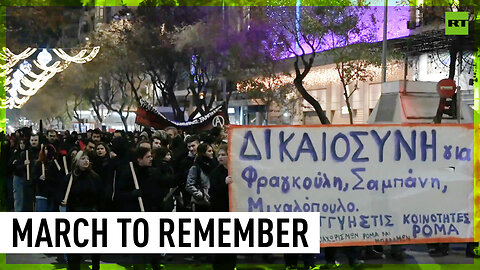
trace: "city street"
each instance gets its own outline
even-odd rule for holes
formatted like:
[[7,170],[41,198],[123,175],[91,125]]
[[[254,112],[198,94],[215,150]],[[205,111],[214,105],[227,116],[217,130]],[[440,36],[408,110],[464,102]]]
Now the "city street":
[[[0,80],[4,86],[0,92],[0,212],[0,270],[97,270],[100,259],[101,270],[255,270],[293,270],[308,269],[330,269],[461,270],[480,269],[478,248],[480,219],[479,140],[480,107],[478,78],[480,49],[473,36],[480,17],[480,0],[337,1],[123,0],[38,0],[2,2],[0,17]],[[215,252],[251,252],[234,257],[209,255]],[[117,254],[92,254],[100,250]],[[153,261],[153,266],[134,265]]]

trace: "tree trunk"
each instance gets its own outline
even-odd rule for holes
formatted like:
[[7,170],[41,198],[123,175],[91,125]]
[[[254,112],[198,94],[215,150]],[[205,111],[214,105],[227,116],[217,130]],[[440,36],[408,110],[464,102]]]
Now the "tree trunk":
[[181,122],[185,121],[184,113],[183,112],[180,108],[180,106],[175,95],[174,87],[175,87],[176,80],[177,74],[176,72],[172,67],[168,75],[168,78],[165,84],[165,87],[168,94],[168,102],[172,108],[174,114],[175,120]]
[[350,102],[347,90],[346,85],[344,85],[344,96],[345,100],[349,115],[350,124],[353,124],[353,113],[352,111]]
[[449,52],[450,56],[449,73],[449,79],[454,79],[456,69],[457,55],[458,53],[457,42],[456,42],[450,47]]
[[[134,98],[137,102],[137,104],[141,104],[140,99],[141,101],[141,98],[138,94],[137,90],[133,90],[133,88],[131,90],[132,94],[133,92]],[[134,86],[130,86],[132,87]]]
[[122,111],[117,111],[117,112],[119,115],[124,126],[125,130],[125,132],[128,132],[128,129],[127,118],[122,115]]
[[174,116],[176,121],[182,122],[185,121],[184,115],[182,110],[181,110],[177,100],[175,96],[175,94],[173,90],[172,90],[170,91],[169,92],[169,102],[173,110]]
[[314,109],[322,124],[330,124],[330,122],[326,116],[321,106],[318,101],[313,98],[307,91],[304,87],[301,79],[297,77],[294,81],[294,84],[297,89],[305,100],[314,107]]
[[227,81],[229,82],[226,82],[227,94],[225,103],[225,107],[228,108],[228,106],[231,96],[234,91],[236,91],[236,83],[231,81]]
[[99,106],[96,103],[96,101],[91,100],[90,103],[91,104],[96,116],[97,123],[100,127],[103,121],[103,119],[101,115]]
[[[449,49],[450,60],[449,69],[449,74],[448,78],[453,80],[455,75],[456,69],[457,55],[459,51],[458,47],[460,39],[457,37],[453,43],[451,45]],[[433,120],[433,122],[437,124],[441,123],[446,102],[446,98],[440,98],[438,107],[437,108],[437,112]]]
[[78,117],[77,116],[73,116],[73,117],[78,123],[79,132],[82,133],[81,126],[82,126],[81,119]]
[[[302,96],[307,102],[313,106],[322,124],[330,124],[330,122],[323,111],[319,102],[310,95],[303,85],[303,80],[307,75],[313,65],[314,60],[315,56],[315,53],[312,53],[309,57],[308,61],[302,56],[297,55],[294,63],[295,73],[296,75],[294,81],[295,86]],[[300,71],[299,62],[300,58],[304,66],[303,72]]]
[[57,122],[58,120],[61,124],[61,128],[62,130],[65,129],[65,123],[63,117],[59,116],[56,118],[58,119]]

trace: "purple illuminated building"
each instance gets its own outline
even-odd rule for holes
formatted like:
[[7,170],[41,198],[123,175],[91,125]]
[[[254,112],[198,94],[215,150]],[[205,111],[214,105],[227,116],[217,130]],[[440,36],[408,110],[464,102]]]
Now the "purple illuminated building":
[[[356,7],[346,7],[346,9],[351,9],[351,11],[346,13],[355,16],[359,16],[357,27],[361,30],[360,34],[354,35],[349,35],[349,44],[360,42],[372,42],[370,43],[380,42],[383,40],[384,18],[384,12],[385,8],[382,6],[371,6],[369,7],[362,7],[361,10],[357,10]],[[388,17],[387,28],[388,30],[387,39],[396,39],[408,36],[410,35],[410,31],[407,26],[410,16],[411,7],[407,6],[392,6],[388,8]],[[345,42],[332,42],[332,38],[325,38],[323,44],[318,44],[316,51],[318,52],[344,46]],[[295,7],[272,7],[271,9],[275,15],[269,14],[269,17],[275,20],[274,16],[286,16],[293,15],[293,10]],[[300,42],[306,54],[311,53],[311,48],[304,43]],[[289,53],[280,58],[288,58],[295,55],[291,53]],[[297,46],[295,51],[301,54],[301,49]],[[295,12],[296,17],[300,16],[301,12]],[[301,7],[301,9],[307,9],[313,7]],[[363,37],[369,36],[368,41]],[[285,11],[280,11],[280,9],[285,9]],[[334,36],[334,40],[338,37]]]

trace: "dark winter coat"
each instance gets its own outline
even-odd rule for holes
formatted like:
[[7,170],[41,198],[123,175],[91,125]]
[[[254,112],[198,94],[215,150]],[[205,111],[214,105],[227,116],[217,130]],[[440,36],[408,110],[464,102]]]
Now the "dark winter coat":
[[[92,162],[92,170],[96,172],[99,176],[101,181],[102,195],[102,199],[101,197],[102,202],[99,208],[99,211],[112,211],[112,200],[114,181],[114,176],[116,179],[116,174],[115,170],[117,165],[114,160],[113,160],[108,157],[99,158],[101,157],[95,157]],[[122,165],[125,166],[125,164]]]
[[[97,211],[98,207],[101,202],[101,182],[100,178],[96,173],[90,170],[76,172],[79,174],[74,173],[73,181],[67,203],[68,212],[88,212]],[[66,192],[70,178],[71,174],[70,172],[64,179],[61,191],[57,196],[57,201],[62,201]]]
[[168,162],[164,161],[160,161],[162,162],[157,163],[155,167],[157,167],[153,171],[153,180],[157,182],[158,186],[158,197],[160,206],[156,211],[163,211],[167,212],[172,211],[174,207],[174,202],[172,194],[167,199],[167,197],[170,192],[172,188],[178,188],[177,183],[173,169]]
[[[14,170],[14,175],[21,177],[26,177],[26,167],[25,163],[26,157],[26,150],[22,151],[18,157],[18,159],[13,160]],[[29,164],[30,175],[30,177],[32,173],[34,168],[35,162],[38,158],[40,149],[38,148],[30,148],[29,150],[29,154],[30,166]],[[29,178],[32,179],[32,177]]]
[[210,177],[210,194],[211,210],[215,212],[229,212],[229,197],[228,186],[225,182],[225,180],[228,175],[228,171],[223,165],[219,165],[211,172]]
[[56,195],[58,187],[61,183],[65,175],[64,170],[59,162],[60,170],[56,165],[53,160],[49,161],[45,164],[45,180],[40,179],[41,174],[42,176],[41,162],[37,161],[35,165],[33,174],[33,178],[35,185],[35,192],[36,196],[44,197],[50,199],[56,199]]

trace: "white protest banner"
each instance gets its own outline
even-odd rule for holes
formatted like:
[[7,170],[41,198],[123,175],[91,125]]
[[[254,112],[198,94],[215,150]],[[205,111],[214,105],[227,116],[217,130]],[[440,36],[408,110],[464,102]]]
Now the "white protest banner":
[[432,125],[281,126],[256,127],[248,126],[231,126],[229,132],[229,172],[233,179],[230,189],[230,211],[251,212],[320,212],[321,246],[339,246],[410,243],[472,242],[474,233],[474,197],[473,156],[474,134],[473,125]]

